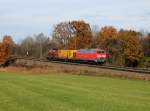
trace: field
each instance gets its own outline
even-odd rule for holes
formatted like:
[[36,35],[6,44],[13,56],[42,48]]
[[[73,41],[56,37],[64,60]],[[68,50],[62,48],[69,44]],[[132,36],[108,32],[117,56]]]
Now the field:
[[132,80],[117,78],[101,77],[97,77],[61,74],[38,75],[32,74],[20,74],[15,73],[1,72],[0,75],[0,111],[150,111],[150,81]]

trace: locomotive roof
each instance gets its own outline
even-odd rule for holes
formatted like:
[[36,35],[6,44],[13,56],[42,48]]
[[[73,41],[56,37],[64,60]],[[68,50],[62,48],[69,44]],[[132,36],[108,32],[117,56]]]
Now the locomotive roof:
[[98,51],[105,51],[101,49],[81,49],[77,52],[80,53],[96,53]]
[[83,50],[92,51],[105,51],[102,49],[81,49],[78,51],[85,51]]

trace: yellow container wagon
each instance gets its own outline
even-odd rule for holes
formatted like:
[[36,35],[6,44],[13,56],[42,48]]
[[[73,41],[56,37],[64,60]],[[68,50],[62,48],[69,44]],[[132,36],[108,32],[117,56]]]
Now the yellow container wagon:
[[73,59],[74,58],[74,54],[78,51],[76,50],[58,50],[58,57],[61,59]]

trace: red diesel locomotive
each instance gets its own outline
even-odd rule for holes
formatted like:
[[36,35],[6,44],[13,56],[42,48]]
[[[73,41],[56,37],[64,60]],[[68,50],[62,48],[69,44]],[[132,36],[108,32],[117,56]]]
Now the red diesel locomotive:
[[76,52],[78,53],[75,54],[75,58],[82,61],[94,62],[99,63],[105,63],[106,61],[106,52],[104,50],[98,49],[82,49]]

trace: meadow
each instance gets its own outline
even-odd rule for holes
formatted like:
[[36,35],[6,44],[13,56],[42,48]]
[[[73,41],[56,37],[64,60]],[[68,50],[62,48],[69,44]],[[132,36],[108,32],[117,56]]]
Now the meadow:
[[9,72],[0,72],[0,111],[150,111],[150,82],[148,81],[136,80],[132,80],[120,78],[100,77],[84,76],[79,75],[57,74],[42,75],[30,74],[22,74]]

